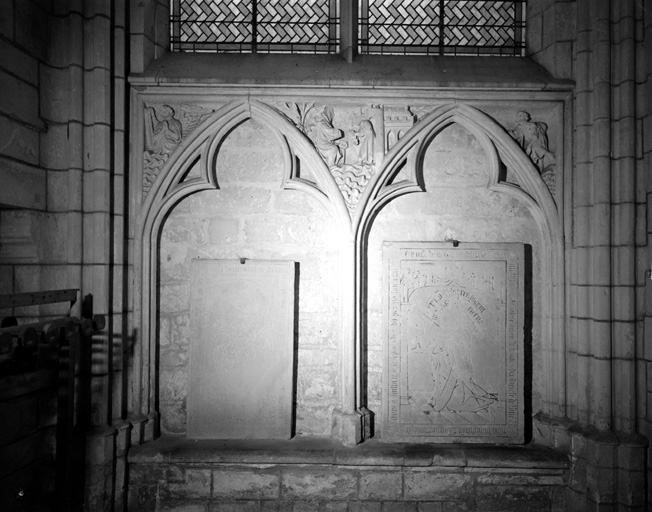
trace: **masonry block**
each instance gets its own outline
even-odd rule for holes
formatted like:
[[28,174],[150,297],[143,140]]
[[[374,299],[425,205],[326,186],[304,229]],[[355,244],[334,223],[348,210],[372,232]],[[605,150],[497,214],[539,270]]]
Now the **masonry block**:
[[161,512],[206,512],[209,506],[208,502],[190,502],[187,500],[173,500],[162,504],[157,510]]
[[355,502],[357,501],[348,502],[349,512],[382,512],[382,503],[378,501],[363,501]]
[[[33,55],[41,60],[45,60],[47,55],[48,41],[48,27],[49,17],[45,10],[30,0],[26,0],[17,3],[14,7],[15,11],[15,39],[18,44],[24,47]],[[3,10],[4,6],[7,2],[3,2]]]
[[420,502],[417,506],[418,512],[443,512],[444,508],[444,504],[441,502]]
[[0,204],[22,208],[27,208],[39,210],[44,210],[46,203],[46,175],[45,171],[13,161],[0,159],[0,180],[3,185],[0,189]]
[[403,474],[399,471],[389,471],[367,472],[361,474],[359,482],[359,494],[360,498],[365,500],[370,499],[385,500],[398,499],[402,497],[403,489]]
[[280,491],[280,476],[278,472],[267,472],[253,468],[248,470],[217,470],[213,471],[213,490],[212,495],[214,498],[249,499],[278,499]]
[[615,468],[604,468],[587,465],[587,495],[589,499],[599,504],[616,502],[615,472]]
[[526,510],[530,512],[549,512],[551,505],[551,496],[550,489],[545,487],[531,486],[478,486],[476,502],[478,510],[509,512],[509,511],[520,512]]
[[238,502],[235,501],[231,502],[211,502],[208,507],[208,512],[259,512],[260,508],[260,504],[256,501],[248,501]]
[[382,512],[418,512],[417,503],[413,502],[386,501],[385,501],[384,501],[381,508]]
[[458,473],[436,473],[431,470],[406,469],[404,475],[404,491],[405,499],[416,500],[453,500],[466,501],[469,495],[473,494],[473,478],[469,475]]
[[353,471],[345,470],[325,471],[327,470],[290,468],[283,471],[281,483],[281,497],[286,499],[323,497],[342,500],[355,498],[357,494],[357,476]]
[[211,494],[211,469],[196,469],[186,468],[184,471],[184,480],[181,482],[163,482],[161,485],[161,495],[167,498],[187,498],[194,499],[209,498]]

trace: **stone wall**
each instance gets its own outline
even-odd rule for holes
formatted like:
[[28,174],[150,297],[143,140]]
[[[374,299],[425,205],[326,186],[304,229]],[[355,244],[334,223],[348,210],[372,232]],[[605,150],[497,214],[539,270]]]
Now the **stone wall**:
[[[189,329],[190,285],[190,258],[237,259],[285,259],[299,262],[297,386],[296,409],[298,435],[329,435],[331,413],[338,403],[339,355],[337,253],[336,232],[325,209],[313,199],[297,191],[280,190],[284,169],[277,142],[263,127],[251,120],[232,131],[221,149],[216,165],[219,190],[200,192],[180,202],[167,220],[161,236],[160,261],[160,394],[163,433],[185,433]],[[532,286],[538,293],[539,246],[537,228],[524,205],[506,195],[488,190],[489,172],[488,158],[473,136],[458,124],[439,133],[426,153],[423,165],[426,193],[406,196],[391,203],[374,222],[369,244],[368,311],[369,322],[367,387],[369,408],[377,414],[381,412],[383,340],[382,298],[384,294],[381,246],[384,241],[442,241],[448,228],[463,242],[520,242],[529,245],[528,286],[527,364],[528,370],[527,410],[539,410],[539,398],[542,387],[540,317],[536,315],[532,326],[532,311],[538,311],[538,299],[532,305]]]
[[[51,9],[43,2],[27,0],[23,2],[4,2],[0,16],[0,86],[3,92],[0,96],[0,200],[0,293],[8,293],[38,289],[40,284],[39,267],[35,266],[45,255],[47,248],[42,242],[43,233],[39,228],[47,202],[47,166],[41,154],[40,146],[46,130],[46,122],[42,115],[47,109],[47,91],[42,82],[48,56],[48,26],[52,16]],[[22,308],[14,313],[18,316],[33,316],[38,313],[37,308]]]
[[215,512],[493,512],[562,512],[565,504],[568,460],[558,453],[535,448],[506,450],[498,447],[475,447],[459,445],[422,446],[367,443],[355,448],[347,448],[330,440],[297,440],[283,443],[265,442],[187,441],[177,436],[132,449],[129,505],[142,511]]

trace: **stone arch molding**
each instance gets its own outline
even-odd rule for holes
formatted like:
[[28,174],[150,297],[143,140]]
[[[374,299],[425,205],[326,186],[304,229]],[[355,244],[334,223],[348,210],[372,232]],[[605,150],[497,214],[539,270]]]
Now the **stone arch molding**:
[[[565,332],[563,318],[565,310],[564,283],[565,271],[563,223],[551,192],[532,160],[500,124],[477,108],[462,104],[450,104],[437,108],[425,116],[386,154],[381,168],[368,185],[360,201],[361,207],[354,218],[357,261],[356,303],[358,318],[364,318],[362,304],[366,295],[365,284],[367,241],[375,216],[391,201],[406,194],[425,192],[422,163],[425,152],[432,141],[442,129],[454,123],[462,126],[478,140],[489,161],[488,189],[514,197],[527,207],[537,226],[541,250],[541,283],[540,296],[542,324],[542,360],[548,388],[541,391],[544,413],[557,417],[564,417],[566,413],[565,364]],[[358,322],[356,357],[360,361],[365,335],[361,326],[363,322]],[[510,169],[520,186],[504,181],[502,168]],[[362,390],[363,377],[360,371],[355,382],[357,389]],[[361,401],[356,405],[363,409],[365,404]],[[400,171],[404,179],[396,181]]]
[[[309,138],[278,110],[259,100],[233,100],[208,117],[173,151],[142,203],[135,232],[134,259],[134,321],[140,335],[134,356],[133,411],[132,423],[141,442],[156,437],[158,430],[156,357],[158,289],[158,240],[165,218],[182,199],[198,191],[219,188],[216,160],[221,145],[232,129],[250,118],[260,121],[269,128],[279,142],[284,156],[285,172],[282,186],[309,194],[325,205],[341,231],[340,257],[342,310],[341,406],[335,413],[333,434],[347,444],[355,444],[365,439],[365,410],[362,368],[363,326],[367,238],[375,217],[391,200],[406,194],[425,191],[421,174],[421,162],[429,144],[444,127],[456,122],[472,133],[481,144],[490,162],[489,189],[512,195],[525,204],[538,225],[542,251],[542,268],[543,346],[547,347],[543,362],[550,375],[550,387],[545,393],[548,413],[553,414],[564,408],[565,389],[558,389],[562,380],[554,376],[564,375],[563,314],[563,232],[553,198],[530,159],[501,125],[479,110],[467,105],[453,104],[439,107],[421,119],[388,151],[364,190],[356,209],[350,213],[334,178]],[[503,163],[516,174],[521,187],[501,181],[501,167]],[[314,181],[301,178],[301,167],[311,170]],[[185,177],[192,166],[199,166],[199,177]],[[399,171],[406,178],[396,182]]]

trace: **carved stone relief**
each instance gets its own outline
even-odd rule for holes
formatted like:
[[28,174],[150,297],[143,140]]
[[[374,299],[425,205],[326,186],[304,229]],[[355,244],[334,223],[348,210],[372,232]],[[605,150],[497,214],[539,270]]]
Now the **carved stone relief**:
[[389,151],[415,123],[416,117],[412,112],[408,106],[385,106],[384,111],[385,145],[385,152]]
[[353,212],[363,191],[373,174],[383,155],[382,128],[381,107],[375,107],[352,109],[341,109],[336,112],[332,106],[311,103],[275,103],[293,123],[296,127],[309,137],[335,179],[345,200],[348,210]]
[[167,104],[156,107],[145,107],[144,117],[145,127],[145,144],[143,172],[143,194],[146,196],[172,151],[188,136],[205,117],[211,114],[214,110],[194,105],[180,105],[173,107]]
[[310,124],[311,118],[314,114],[315,105],[314,102],[308,103],[294,103],[287,102],[283,103],[275,103],[275,105],[282,110],[285,114],[295,125],[300,131],[307,135],[310,130]]
[[550,151],[548,146],[547,125],[542,122],[536,122],[532,120],[530,114],[524,111],[518,111],[515,117],[515,127],[509,131],[512,136],[519,144],[537,167],[544,181],[553,195],[556,190],[555,174],[556,168],[556,159],[554,154]]
[[458,247],[443,243],[412,243],[386,242],[384,249],[385,266],[388,270],[385,307],[386,342],[383,393],[383,419],[382,440],[387,441],[430,442],[522,442],[523,438],[523,251],[521,244],[465,244]]

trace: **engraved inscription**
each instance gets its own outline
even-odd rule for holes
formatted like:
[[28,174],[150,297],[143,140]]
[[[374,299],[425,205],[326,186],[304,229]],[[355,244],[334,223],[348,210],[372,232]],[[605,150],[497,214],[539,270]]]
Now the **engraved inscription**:
[[522,290],[522,247],[518,244],[479,244],[457,248],[438,243],[386,243],[384,252],[385,264],[389,274],[386,301],[387,327],[382,439],[388,441],[441,442],[522,442],[523,432],[522,405]]
[[194,438],[289,438],[291,434],[292,381],[294,321],[294,262],[247,262],[243,266],[239,261],[209,260],[193,260],[193,295],[191,309],[190,377],[188,403],[188,436]]

